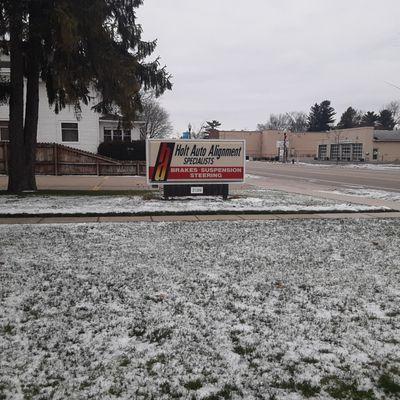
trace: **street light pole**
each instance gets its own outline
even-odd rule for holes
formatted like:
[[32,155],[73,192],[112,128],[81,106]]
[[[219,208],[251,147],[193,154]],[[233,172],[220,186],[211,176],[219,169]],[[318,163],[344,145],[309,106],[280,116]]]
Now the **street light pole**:
[[287,161],[287,132],[285,129],[284,134],[284,140],[283,157],[283,163],[286,163]]

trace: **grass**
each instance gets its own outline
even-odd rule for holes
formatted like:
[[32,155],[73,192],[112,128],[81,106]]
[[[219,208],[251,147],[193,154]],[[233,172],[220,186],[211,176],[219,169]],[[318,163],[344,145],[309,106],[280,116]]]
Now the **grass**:
[[317,395],[321,391],[320,387],[314,386],[309,382],[303,381],[305,382],[296,382],[295,383],[293,379],[288,380],[290,381],[277,383],[276,382],[274,386],[282,389],[287,389],[291,391],[294,391],[301,392],[302,395],[307,398]]
[[[400,237],[400,224],[391,220],[350,220],[345,223],[334,220],[256,222],[205,222],[194,227],[191,223],[98,225],[16,226],[1,227],[0,275],[2,279],[0,308],[3,319],[0,324],[0,339],[2,343],[2,375],[0,379],[0,398],[15,398],[19,395],[36,400],[47,398],[111,398],[216,400],[245,398],[350,399],[396,399],[399,395],[399,345],[387,342],[396,337],[397,317],[397,301]],[[380,237],[384,248],[377,251],[371,242]],[[376,318],[371,320],[367,317],[376,310]]]
[[203,400],[219,400],[224,399],[228,400],[232,398],[233,393],[238,392],[238,390],[236,386],[229,384],[225,384],[223,388],[217,392],[203,398]]
[[359,390],[356,382],[352,381],[346,381],[341,379],[336,376],[328,376],[320,380],[321,385],[325,386],[324,389],[327,393],[335,399],[343,399],[366,400],[371,400],[375,399],[375,396],[373,390]]
[[201,379],[195,379],[197,380],[192,380],[187,382],[183,385],[186,389],[191,390],[196,390],[200,389],[203,385]]
[[392,377],[387,373],[386,373],[382,375],[381,376],[378,381],[378,384],[383,390],[386,394],[400,394],[400,385],[394,381]]

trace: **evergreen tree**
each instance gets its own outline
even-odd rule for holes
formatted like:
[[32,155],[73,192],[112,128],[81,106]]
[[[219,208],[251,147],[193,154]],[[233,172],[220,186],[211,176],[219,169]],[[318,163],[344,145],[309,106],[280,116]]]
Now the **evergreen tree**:
[[381,110],[377,120],[379,129],[388,130],[393,130],[394,127],[396,123],[394,119],[393,114],[392,112],[386,109],[382,110]]
[[[10,153],[9,192],[19,192],[25,190],[36,190],[34,167],[39,101],[39,77],[45,82],[49,102],[58,113],[64,106],[71,105],[79,112],[81,102],[88,105],[93,91],[100,96],[100,101],[95,105],[94,110],[105,114],[119,112],[123,115],[125,124],[129,125],[134,120],[136,112],[141,109],[139,91],[153,89],[157,96],[171,87],[170,76],[159,64],[158,58],[151,62],[144,61],[155,51],[156,42],[145,42],[141,40],[142,30],[136,22],[136,10],[144,0],[33,0],[16,1],[11,0],[1,0],[0,5],[0,34],[3,38],[2,45],[3,51],[10,54],[11,69],[10,84],[7,90],[10,94]],[[23,111],[24,97],[23,82],[26,77],[26,97],[25,120]],[[6,90],[0,92],[0,98],[4,98]]]
[[360,126],[370,126],[375,127],[376,124],[378,119],[378,115],[373,111],[368,111],[363,115],[361,119]]
[[211,121],[206,121],[206,125],[205,129],[207,132],[215,130],[222,125],[221,124],[218,120],[213,120]]
[[334,117],[336,113],[329,100],[324,100],[319,104],[315,103],[311,108],[308,118],[308,127],[309,125],[308,131],[327,131],[331,129],[331,124],[334,123]]
[[360,126],[361,118],[360,112],[359,112],[350,106],[342,115],[340,121],[337,126],[337,128],[342,129],[353,128],[359,126]]
[[319,124],[320,106],[316,103],[311,107],[310,112],[308,118],[308,131],[312,132],[319,131]]

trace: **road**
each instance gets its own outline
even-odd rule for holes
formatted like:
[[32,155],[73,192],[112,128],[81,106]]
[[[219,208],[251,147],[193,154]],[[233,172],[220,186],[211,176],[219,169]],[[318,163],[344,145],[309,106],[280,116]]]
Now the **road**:
[[301,164],[288,164],[261,162],[246,162],[246,173],[252,175],[267,178],[272,182],[280,182],[281,185],[288,186],[307,186],[311,185],[314,187],[321,186],[321,188],[339,189],[349,187],[355,187],[386,191],[400,192],[400,166],[396,167],[384,169],[351,168],[351,167],[331,165]]

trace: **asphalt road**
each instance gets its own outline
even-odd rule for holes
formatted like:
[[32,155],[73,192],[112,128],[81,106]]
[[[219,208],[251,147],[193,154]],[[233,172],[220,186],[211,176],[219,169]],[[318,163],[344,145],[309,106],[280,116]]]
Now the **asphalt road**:
[[301,183],[333,188],[357,187],[388,191],[400,192],[400,166],[391,168],[387,167],[383,169],[353,168],[344,166],[307,164],[289,164],[262,162],[250,162],[246,162],[246,173],[257,176],[269,178],[275,181],[279,181],[286,185],[300,185]]

